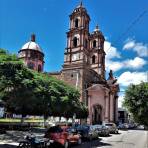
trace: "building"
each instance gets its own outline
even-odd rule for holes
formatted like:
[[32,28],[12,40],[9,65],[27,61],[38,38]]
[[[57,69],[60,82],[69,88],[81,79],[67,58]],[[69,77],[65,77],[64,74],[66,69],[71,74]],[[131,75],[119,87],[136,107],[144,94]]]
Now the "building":
[[35,34],[32,34],[31,36],[31,40],[23,45],[21,49],[20,49],[18,53],[18,57],[23,60],[25,65],[29,68],[35,70],[39,72],[42,72],[43,71],[44,63],[44,53],[43,53],[41,48],[35,41]]
[[129,114],[126,109],[122,108],[118,108],[118,119],[119,123],[128,123],[129,121]]
[[[53,72],[49,73],[50,76],[54,76],[59,79],[64,81],[69,84],[73,86],[80,91],[81,96],[80,101],[84,102],[88,107],[89,111],[89,115],[87,121],[88,123],[92,124],[96,124],[104,122],[117,122],[118,114],[118,95],[119,85],[117,84],[117,80],[113,75],[112,71],[110,71],[108,81],[105,77],[106,73],[105,68],[105,56],[106,54],[104,50],[104,43],[105,39],[97,24],[97,26],[91,34],[89,30],[90,17],[82,3],[76,7],[70,15],[70,28],[67,34],[67,46],[64,53],[64,62],[62,70],[59,72]],[[35,36],[33,35],[30,42],[26,43],[19,52],[19,57],[23,59],[26,65],[30,68],[38,71],[42,71],[44,62],[43,59],[44,55],[41,49],[35,42]],[[33,58],[37,57],[37,59]]]
[[90,17],[82,3],[76,7],[70,15],[70,28],[67,34],[67,47],[65,48],[64,59],[63,69],[58,73],[50,73],[58,78],[63,80],[67,83],[75,87],[80,90],[81,96],[80,100],[85,103],[88,107],[89,111],[89,116],[87,122],[91,124],[95,124],[104,122],[117,122],[118,118],[118,97],[119,85],[117,84],[117,80],[113,75],[112,71],[110,71],[108,80],[106,80],[105,75],[106,74],[105,67],[105,56],[106,54],[104,50],[104,43],[105,39],[97,24],[97,26],[91,34],[89,30]]

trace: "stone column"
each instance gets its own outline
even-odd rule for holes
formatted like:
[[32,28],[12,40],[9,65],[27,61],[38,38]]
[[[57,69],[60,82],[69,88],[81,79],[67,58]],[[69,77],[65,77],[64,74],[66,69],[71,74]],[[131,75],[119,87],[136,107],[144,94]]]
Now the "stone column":
[[116,104],[115,111],[115,120],[117,123],[118,119],[118,96],[116,96],[115,99]]
[[114,105],[113,94],[111,92],[110,97],[110,122],[114,122]]
[[87,121],[88,124],[91,124],[92,122],[92,115],[91,102],[91,96],[88,96],[88,109],[89,113]]
[[109,97],[106,93],[105,98],[105,122],[109,122]]

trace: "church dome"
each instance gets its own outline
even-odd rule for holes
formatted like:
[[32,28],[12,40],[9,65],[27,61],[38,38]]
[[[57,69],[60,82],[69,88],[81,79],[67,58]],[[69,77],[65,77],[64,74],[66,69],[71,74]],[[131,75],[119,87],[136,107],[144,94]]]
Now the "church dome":
[[40,46],[35,42],[35,35],[33,35],[35,34],[31,35],[31,41],[30,41],[26,43],[22,46],[21,50],[27,49],[34,50],[41,52],[42,52],[42,50]]
[[42,52],[42,50],[38,44],[34,42],[31,41],[27,42],[27,43],[23,45],[21,49],[23,50],[24,49],[29,49],[36,50]]

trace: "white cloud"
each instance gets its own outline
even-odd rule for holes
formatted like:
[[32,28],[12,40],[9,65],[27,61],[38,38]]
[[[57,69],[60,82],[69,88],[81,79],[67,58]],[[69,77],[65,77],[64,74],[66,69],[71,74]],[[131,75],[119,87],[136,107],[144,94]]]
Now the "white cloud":
[[107,71],[111,70],[116,71],[120,70],[122,67],[122,63],[113,61],[112,59],[115,58],[120,58],[120,53],[116,50],[118,49],[112,46],[111,47],[111,43],[107,41],[105,41],[104,44],[104,49],[106,53],[106,59],[105,57],[106,62],[105,60],[106,64],[106,69]]
[[143,67],[146,63],[147,62],[143,59],[138,57],[133,58],[135,59],[128,59],[124,61],[113,61],[110,59],[106,59],[106,68],[108,72],[110,69],[114,71],[114,72],[119,70],[122,69],[137,69],[137,70]]
[[132,60],[127,60],[123,62],[124,68],[129,68],[138,69],[142,67],[146,64],[146,61],[144,59],[137,57],[136,57]]
[[148,56],[148,45],[144,45],[143,43],[137,43],[135,47],[134,48],[134,49],[137,53],[139,56],[144,57]]
[[136,52],[137,52],[138,56],[143,57],[144,57],[148,56],[148,44],[139,43],[132,39],[128,39],[123,47],[124,50],[130,50],[130,49]]
[[114,72],[119,70],[122,69],[123,65],[123,64],[124,63],[120,62],[115,61],[117,62],[110,60],[106,60],[106,67],[107,71],[111,70],[115,71]]
[[111,47],[111,43],[107,41],[105,41],[104,44],[104,49],[106,53],[106,59],[119,58],[120,58],[120,53],[116,50],[118,49],[112,46]]
[[[107,71],[112,70],[115,72],[116,71],[117,71],[121,69],[131,69],[129,68],[135,69],[139,69],[145,65],[146,63],[147,62],[143,59],[139,57],[135,57],[134,59],[128,59],[121,61],[119,61],[119,60],[121,56],[120,52],[117,51],[117,48],[112,46],[110,42],[106,41],[105,41],[104,45],[104,49],[106,53],[106,57],[105,59],[106,65],[106,69]],[[123,48],[125,49],[129,49],[133,47],[136,48],[137,48],[137,46],[134,40],[129,40],[128,39],[127,44],[125,44]],[[114,62],[114,58],[119,59],[115,61]]]
[[122,103],[124,99],[124,93],[120,94],[119,93],[118,102],[118,107],[122,108],[120,107],[122,107]]
[[132,72],[128,71],[123,73],[119,76],[118,81],[118,83],[122,86],[127,86],[131,84],[138,84],[142,81],[146,82],[147,77],[147,73],[145,72]]
[[136,46],[135,40],[129,39],[129,41],[128,39],[126,43],[123,47],[123,49],[130,49],[134,48],[135,44]]

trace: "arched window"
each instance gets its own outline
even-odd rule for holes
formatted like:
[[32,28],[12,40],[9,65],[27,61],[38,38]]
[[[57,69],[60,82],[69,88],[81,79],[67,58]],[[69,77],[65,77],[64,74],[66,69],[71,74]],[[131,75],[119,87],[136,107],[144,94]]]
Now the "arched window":
[[94,40],[93,43],[93,48],[97,47],[96,46],[96,40]]
[[27,64],[28,68],[30,69],[34,69],[34,64],[30,62],[30,63]]
[[96,58],[94,54],[92,57],[92,64],[95,64],[96,62]]
[[76,47],[77,47],[77,37],[74,37],[73,42],[73,46]]
[[38,65],[38,72],[41,72],[42,70],[42,69],[41,65]]
[[75,27],[77,28],[79,25],[79,21],[76,17],[75,22]]

